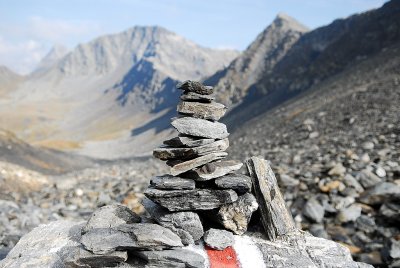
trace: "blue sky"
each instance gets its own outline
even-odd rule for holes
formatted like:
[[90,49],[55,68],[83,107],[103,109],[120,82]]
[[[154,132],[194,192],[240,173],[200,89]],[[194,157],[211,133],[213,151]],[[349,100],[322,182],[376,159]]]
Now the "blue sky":
[[33,69],[40,60],[54,44],[61,44],[71,48],[82,42],[86,42],[100,35],[119,32],[136,25],[160,25],[204,46],[216,48],[231,48],[242,50],[274,19],[277,13],[283,12],[295,18],[310,28],[315,28],[330,23],[332,20],[381,6],[386,0],[70,0],[66,1],[56,0],[0,0],[0,65],[5,65],[20,73],[27,73]]

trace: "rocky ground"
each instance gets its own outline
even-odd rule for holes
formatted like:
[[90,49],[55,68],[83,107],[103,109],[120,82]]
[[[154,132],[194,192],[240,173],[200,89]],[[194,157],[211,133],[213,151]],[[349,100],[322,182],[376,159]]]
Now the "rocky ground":
[[400,249],[400,113],[400,80],[398,75],[388,75],[398,67],[386,68],[387,77],[375,80],[371,75],[368,81],[361,81],[345,74],[334,82],[329,81],[303,96],[255,119],[243,125],[231,137],[232,145],[228,151],[239,159],[244,159],[256,154],[271,161],[271,165],[277,174],[280,185],[297,223],[303,230],[308,230],[314,235],[339,241],[350,249],[356,260],[383,267],[393,262],[393,267],[399,267]]
[[0,260],[19,241],[20,237],[40,224],[60,219],[80,220],[87,219],[95,209],[106,204],[119,203],[124,204],[139,214],[144,211],[140,203],[143,196],[142,192],[147,187],[149,179],[156,174],[161,174],[165,172],[163,165],[157,161],[150,159],[135,159],[130,161],[120,161],[57,176],[46,175],[4,162],[0,162]]

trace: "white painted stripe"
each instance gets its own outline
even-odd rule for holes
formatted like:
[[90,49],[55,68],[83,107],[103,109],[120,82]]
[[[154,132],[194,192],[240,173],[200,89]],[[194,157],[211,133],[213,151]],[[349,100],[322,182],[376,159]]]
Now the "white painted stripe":
[[250,237],[244,236],[240,236],[234,235],[235,239],[234,248],[241,266],[239,267],[244,268],[265,268],[266,266],[264,262],[262,253],[261,252],[255,244]]
[[184,248],[188,250],[192,251],[199,254],[204,257],[205,261],[205,263],[204,268],[209,268],[210,266],[208,255],[204,248],[204,244],[201,240],[198,245],[189,245],[185,247]]

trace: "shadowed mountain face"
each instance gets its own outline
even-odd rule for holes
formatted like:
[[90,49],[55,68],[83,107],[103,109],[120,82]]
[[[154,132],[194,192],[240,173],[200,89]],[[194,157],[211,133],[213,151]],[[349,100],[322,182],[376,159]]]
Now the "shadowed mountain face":
[[[210,49],[199,46],[161,27],[134,27],[124,32],[100,37],[88,43],[79,45],[72,51],[63,56],[65,52],[62,48],[55,48],[43,61],[39,68],[23,81],[17,84],[7,98],[0,98],[0,125],[4,128],[15,132],[17,136],[33,144],[58,149],[70,150],[87,155],[104,158],[116,158],[149,153],[159,140],[156,136],[169,125],[157,119],[170,111],[176,104],[178,91],[174,88],[177,82],[186,79],[200,79],[204,76],[210,75],[229,64],[239,53],[235,51]],[[161,135],[168,135],[169,131]]]
[[228,105],[234,104],[240,102],[247,92],[250,86],[257,82],[263,72],[269,72],[286,54],[292,46],[299,38],[303,34],[307,31],[307,28],[292,18],[284,14],[279,14],[273,22],[261,33],[257,37],[255,41],[251,43],[247,49],[226,68],[218,72],[214,75],[206,79],[204,83],[215,87],[219,100]]
[[[227,121],[232,122],[236,120],[246,120],[266,111],[328,79],[332,79],[341,72],[351,69],[355,65],[376,55],[386,49],[400,42],[400,1],[390,1],[381,8],[347,18],[335,21],[331,24],[317,29],[303,35],[272,68],[264,69],[259,78],[254,84],[240,106],[231,112]],[[358,76],[363,75],[354,73]]]

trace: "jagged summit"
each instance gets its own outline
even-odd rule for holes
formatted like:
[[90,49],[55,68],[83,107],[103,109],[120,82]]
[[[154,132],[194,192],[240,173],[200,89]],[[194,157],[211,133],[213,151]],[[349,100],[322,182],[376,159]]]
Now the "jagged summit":
[[205,83],[215,86],[217,94],[217,98],[225,104],[234,104],[239,102],[246,94],[250,86],[258,80],[262,72],[272,70],[275,65],[287,52],[291,47],[307,29],[307,28],[289,16],[281,13],[275,19],[265,30],[260,33],[257,37],[241,55],[231,63],[228,67],[205,80]]
[[46,71],[47,71],[51,68],[62,58],[67,54],[69,50],[64,46],[60,44],[55,44],[51,49],[43,58],[39,63],[35,70],[31,73],[34,74],[42,73]]
[[277,15],[272,23],[273,24],[283,26],[288,26],[290,29],[301,32],[305,32],[309,31],[309,28],[298,21],[294,18],[285,13],[281,12],[277,14]]

